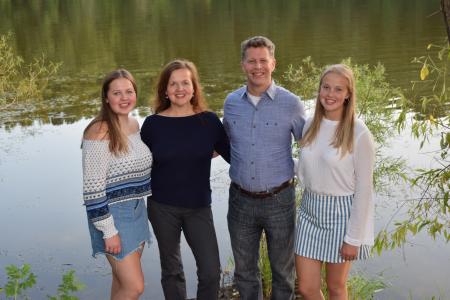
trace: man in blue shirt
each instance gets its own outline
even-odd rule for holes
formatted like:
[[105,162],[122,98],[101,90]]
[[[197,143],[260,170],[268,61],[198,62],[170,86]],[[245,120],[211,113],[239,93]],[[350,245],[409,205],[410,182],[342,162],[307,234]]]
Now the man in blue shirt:
[[229,136],[231,148],[230,175],[231,181],[229,197],[228,225],[235,264],[235,280],[242,300],[251,300],[262,299],[261,284],[258,262],[260,238],[263,230],[266,236],[272,275],[272,299],[287,300],[294,299],[294,255],[295,205],[295,190],[293,185],[294,167],[292,156],[292,135],[297,142],[301,137],[304,121],[304,108],[298,97],[273,82],[272,76],[276,63],[274,55],[275,46],[267,37],[255,36],[241,43],[241,67],[247,78],[247,85],[227,95],[224,107],[224,126]]

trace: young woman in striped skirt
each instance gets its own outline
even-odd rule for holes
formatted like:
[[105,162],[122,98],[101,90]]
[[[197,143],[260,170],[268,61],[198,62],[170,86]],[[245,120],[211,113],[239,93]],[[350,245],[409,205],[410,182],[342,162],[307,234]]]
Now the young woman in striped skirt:
[[372,135],[364,123],[355,117],[355,82],[352,70],[347,66],[341,64],[328,67],[321,76],[314,116],[307,121],[303,130],[303,137],[300,142],[298,177],[304,188],[304,192],[298,213],[295,248],[296,256],[296,269],[300,292],[304,299],[324,299],[321,290],[321,267],[325,262],[327,288],[330,299],[347,299],[346,282],[352,261],[369,257],[374,237],[373,223],[374,215],[372,175],[374,160],[374,145]]

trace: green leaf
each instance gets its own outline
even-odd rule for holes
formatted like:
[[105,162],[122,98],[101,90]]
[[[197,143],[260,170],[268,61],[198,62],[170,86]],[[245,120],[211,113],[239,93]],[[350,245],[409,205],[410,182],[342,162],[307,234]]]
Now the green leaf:
[[417,229],[417,232],[420,232],[423,228],[424,227],[430,223],[430,221],[425,221],[421,223]]
[[429,70],[427,64],[424,64],[420,72],[420,78],[421,80],[425,80],[428,76],[429,74]]
[[442,60],[443,56],[446,51],[445,47],[444,49],[443,47],[438,53],[438,59],[441,60]]

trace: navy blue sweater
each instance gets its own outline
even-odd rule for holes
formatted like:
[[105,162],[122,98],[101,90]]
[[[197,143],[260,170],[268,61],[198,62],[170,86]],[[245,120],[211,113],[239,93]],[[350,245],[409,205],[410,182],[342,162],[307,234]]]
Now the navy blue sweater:
[[153,164],[151,174],[152,200],[169,205],[187,208],[208,207],[211,203],[210,173],[212,156],[215,149],[229,163],[229,142],[223,126],[219,118],[213,112],[203,112],[195,115],[184,117],[169,117],[158,115],[151,115],[146,118],[141,129],[141,137],[143,141],[151,150],[153,157]]

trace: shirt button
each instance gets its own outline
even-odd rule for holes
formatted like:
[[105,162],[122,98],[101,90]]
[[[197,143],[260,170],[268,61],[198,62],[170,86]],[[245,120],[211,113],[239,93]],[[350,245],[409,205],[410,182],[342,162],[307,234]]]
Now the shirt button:
[[256,179],[254,178],[256,177],[252,177],[252,180]]
[[253,125],[253,128],[256,128],[256,125]]
[[256,144],[252,143],[252,147],[253,146]]
[[252,160],[251,164],[253,165],[254,163]]

